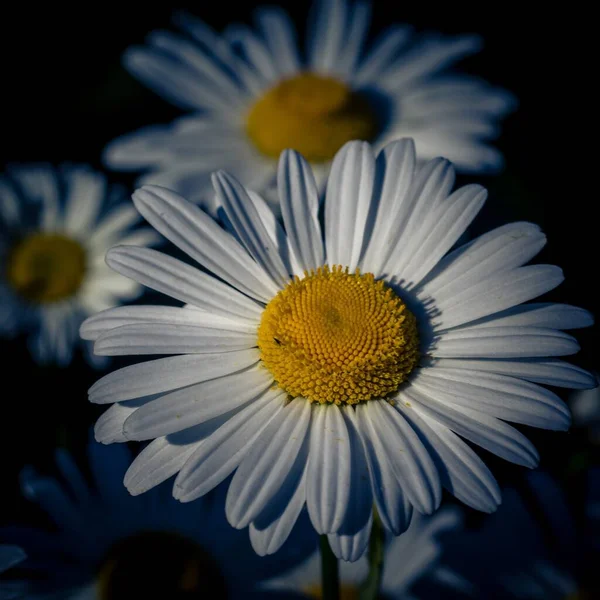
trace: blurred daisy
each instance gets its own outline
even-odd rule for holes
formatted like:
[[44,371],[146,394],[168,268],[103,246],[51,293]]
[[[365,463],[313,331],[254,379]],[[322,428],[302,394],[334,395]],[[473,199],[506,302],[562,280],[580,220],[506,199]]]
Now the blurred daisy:
[[[6,571],[17,565],[25,559],[25,554],[21,548],[17,546],[8,545],[0,545],[0,576]],[[21,597],[21,586],[13,584],[12,582],[6,582],[2,581],[0,584],[0,600],[13,600]]]
[[[428,518],[416,514],[407,531],[401,536],[392,538],[386,546],[380,595],[388,600],[410,600],[417,597],[412,594],[413,586],[424,577],[442,583],[445,587],[451,582],[452,587],[465,588],[463,580],[450,572],[440,562],[443,551],[443,542],[438,538],[452,535],[458,528],[461,520],[457,510],[445,509]],[[321,558],[317,552],[306,561],[294,569],[264,584],[265,588],[294,591],[306,598],[322,598],[321,569]],[[339,572],[341,596],[345,600],[358,599],[360,586],[365,580],[369,572],[368,558],[364,557],[354,563],[339,561]]]
[[[594,545],[600,549],[598,534],[599,529],[595,529],[596,540],[587,535],[592,531],[593,521],[589,509],[599,498],[589,494],[584,512],[588,517],[580,531],[577,527],[574,514],[559,483],[543,472],[535,472],[526,477],[524,490],[508,489],[504,491],[502,504],[497,513],[487,518],[480,530],[469,533],[460,532],[445,544],[445,554],[449,563],[463,576],[472,581],[477,590],[476,598],[515,598],[531,600],[590,600],[599,597],[600,587],[597,583],[596,559],[591,552]],[[588,477],[590,486],[600,487],[600,470],[589,471]]]
[[386,529],[397,535],[407,528],[413,509],[430,514],[440,504],[442,485],[474,509],[494,511],[501,495],[491,473],[462,437],[514,463],[535,468],[539,456],[530,441],[505,421],[564,431],[570,424],[569,410],[557,396],[536,383],[570,387],[593,386],[589,373],[551,357],[578,352],[577,340],[560,330],[590,325],[587,311],[560,304],[521,304],[554,288],[564,280],[560,268],[548,265],[522,266],[542,249],[546,239],[537,226],[525,222],[505,225],[448,254],[483,205],[487,191],[473,184],[450,193],[455,174],[450,163],[440,158],[416,168],[413,140],[401,140],[386,147],[376,158],[368,142],[349,142],[334,159],[324,204],[324,232],[318,219],[319,197],[310,167],[298,153],[286,151],[279,162],[279,188],[284,230],[262,198],[222,171],[212,177],[231,234],[198,208],[164,187],[148,186],[134,193],[134,204],[149,223],[213,275],[152,250],[120,246],[109,251],[106,262],[118,272],[185,303],[188,307],[138,306],[113,309],[90,318],[81,327],[82,337],[95,341],[94,352],[103,355],[177,355],[123,368],[99,380],[88,392],[92,403],[114,403],[95,426],[98,441],[153,440],[133,462],[124,483],[136,495],[177,473],[173,495],[186,503],[203,495],[235,471],[225,506],[230,524],[240,529],[249,525],[253,545],[260,554],[273,553],[285,539],[305,503],[316,531],[329,536],[339,559],[356,560],[364,551],[369,536],[373,503]]
[[569,404],[573,417],[573,421],[574,425],[587,430],[590,440],[596,444],[600,444],[600,389],[598,373],[594,373],[597,385],[593,389],[583,390],[578,390],[571,393],[569,397]]
[[219,490],[196,503],[185,506],[175,501],[165,486],[156,488],[144,497],[134,498],[127,493],[122,484],[123,476],[132,459],[125,445],[108,447],[93,443],[89,447],[90,465],[95,485],[91,488],[68,452],[57,451],[57,465],[63,479],[37,475],[30,467],[24,470],[21,478],[23,492],[27,498],[36,502],[48,513],[55,526],[55,533],[29,528],[12,527],[1,532],[26,547],[28,557],[23,567],[31,574],[27,598],[56,598],[62,600],[119,600],[123,598],[196,598],[203,589],[212,589],[214,598],[250,598],[256,582],[273,576],[302,560],[315,546],[306,544],[306,538],[289,552],[265,560],[254,553],[246,535],[231,528],[224,518],[224,496]]
[[[158,240],[154,231],[148,229],[130,230],[140,218],[120,187],[109,188],[104,175],[86,166],[65,165],[57,169],[47,165],[14,166],[0,181],[0,335],[11,337],[23,331],[30,332],[29,349],[34,359],[41,363],[55,363],[63,367],[71,361],[74,347],[78,342],[78,327],[87,315],[137,297],[143,289],[140,285],[112,272],[105,264],[104,257],[108,248],[117,243],[146,245]],[[89,360],[94,360],[88,346]]]
[[[448,67],[481,49],[481,39],[475,35],[443,36],[437,33],[415,34],[411,26],[394,24],[387,28],[372,45],[366,47],[371,8],[370,1],[326,0],[315,4],[307,35],[306,55],[300,52],[291,18],[279,7],[262,7],[256,11],[256,29],[240,24],[231,25],[221,37],[192,16],[177,14],[174,20],[184,33],[152,32],[145,46],[130,48],[123,57],[126,68],[149,87],[189,113],[171,124],[148,127],[114,140],[106,149],[105,162],[114,169],[150,171],[141,181],[168,187],[194,201],[211,199],[210,172],[223,167],[248,187],[262,192],[274,187],[278,156],[286,148],[296,149],[311,163],[320,190],[335,154],[347,141],[358,139],[370,141],[378,148],[399,137],[414,137],[422,159],[446,156],[463,172],[496,172],[502,165],[502,154],[488,143],[499,134],[499,120],[515,106],[514,96],[475,77],[449,72]],[[277,202],[276,191],[266,198]]]

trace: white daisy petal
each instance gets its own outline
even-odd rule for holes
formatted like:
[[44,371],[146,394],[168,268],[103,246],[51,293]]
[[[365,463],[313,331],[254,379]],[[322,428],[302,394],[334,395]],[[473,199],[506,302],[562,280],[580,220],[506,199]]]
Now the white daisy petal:
[[255,13],[255,18],[261,30],[270,53],[276,63],[280,75],[292,75],[301,70],[300,58],[297,51],[296,36],[294,26],[289,16],[280,7],[270,6],[268,7],[259,7]]
[[315,270],[324,264],[324,251],[318,215],[319,209],[319,195],[315,180],[309,165],[300,154],[292,150],[287,150],[282,153],[279,161],[278,176],[278,183],[283,221],[288,235],[290,244],[302,267],[307,270]]
[[493,358],[497,359],[508,358],[537,357],[546,357],[568,355],[575,353],[580,349],[576,339],[566,333],[550,329],[529,327],[512,327],[466,328],[447,331],[441,334],[434,344],[431,354],[437,358]]
[[218,198],[224,209],[238,236],[249,253],[265,270],[276,284],[283,287],[288,283],[290,277],[259,216],[257,211],[244,188],[234,179],[223,172],[218,172],[213,175],[213,184]]
[[356,1],[352,6],[349,12],[349,21],[341,54],[334,67],[335,73],[345,79],[352,77],[361,54],[371,20],[371,3],[367,1]]
[[251,349],[215,354],[186,355],[169,357],[144,362],[119,369],[99,379],[88,391],[90,402],[101,404],[124,401],[152,394],[157,394],[228,375],[247,368],[259,362],[259,353],[257,349]]
[[344,522],[350,495],[350,482],[352,461],[350,436],[354,435],[348,429],[339,407],[335,404],[313,406],[310,439],[310,451],[306,487],[306,503],[311,521],[318,534],[337,532]]
[[[419,434],[423,442],[428,448],[437,466],[442,483],[456,498],[475,509],[485,512],[494,512],[501,501],[500,489],[495,479],[487,467],[471,448],[450,430],[433,419],[429,419],[424,416],[419,416],[403,403],[396,406]],[[399,398],[402,402],[402,394]]]
[[451,248],[464,232],[478,213],[487,197],[487,191],[479,185],[471,184],[459,189],[427,215],[418,232],[413,235],[410,241],[410,246],[398,263],[394,264],[392,258],[388,263],[388,272],[395,274],[396,278],[406,282],[405,286],[410,287],[420,282],[429,272],[446,252]]
[[315,22],[308,35],[309,45],[307,49],[309,65],[318,72],[328,73],[335,69],[336,64],[338,64],[345,40],[347,17],[347,5],[345,0],[321,0],[313,6]]
[[131,401],[133,402],[116,403],[106,410],[97,420],[94,429],[95,440],[100,443],[105,444],[110,444],[116,442],[126,442],[127,440],[123,433],[123,425],[126,419],[142,405],[146,403],[145,401]]
[[255,366],[250,370],[193,385],[162,396],[141,407],[128,418],[124,425],[124,433],[128,440],[144,440],[181,431],[212,419],[244,405],[255,399],[272,384],[272,380],[264,370]]
[[371,147],[365,142],[349,142],[336,154],[327,185],[325,211],[325,241],[327,263],[332,266],[339,265],[346,267],[352,272],[357,266],[361,254],[374,183],[375,171],[375,161]]
[[359,405],[356,410],[357,423],[363,442],[363,447],[369,471],[375,506],[384,527],[395,535],[398,535],[406,530],[410,524],[413,508],[394,472],[387,454],[381,443],[379,434],[374,428],[364,405]]
[[118,207],[113,210],[101,220],[90,234],[89,239],[90,247],[97,251],[104,253],[113,243],[117,243],[118,237],[128,228],[140,220],[139,215],[133,206],[128,203]]
[[594,387],[596,381],[592,374],[578,367],[557,359],[542,360],[538,359],[504,360],[476,359],[472,360],[466,359],[439,359],[435,361],[435,365],[444,368],[450,368],[476,370],[521,378],[536,383],[557,387],[567,387],[579,389]]
[[228,521],[236,528],[244,528],[262,512],[289,476],[295,460],[305,442],[309,428],[311,413],[310,404],[301,398],[294,400],[272,419],[256,442],[249,451],[234,475],[229,488],[226,504],[226,513]]
[[432,397],[451,405],[465,406],[504,420],[552,430],[567,430],[570,424],[570,415],[567,405],[553,392],[534,384],[503,375],[460,369],[435,367],[421,369],[418,378],[413,383],[413,387]]
[[17,227],[21,219],[21,201],[13,186],[11,184],[5,177],[0,177],[0,219],[3,224]]
[[212,435],[189,457],[177,476],[174,486],[173,496],[184,503],[197,499],[218,485],[236,469],[244,458],[245,454],[268,424],[283,408],[286,393],[279,389],[270,389],[230,419]]
[[354,562],[363,556],[368,546],[371,532],[372,522],[372,515],[369,515],[368,521],[361,530],[354,534],[328,534],[328,540],[331,550],[338,559],[350,562]]
[[451,252],[439,262],[421,285],[423,296],[433,296],[438,302],[446,301],[458,292],[468,289],[474,284],[499,272],[509,271],[525,264],[538,253],[545,244],[546,238],[538,226],[530,223],[522,222],[501,226],[483,235]]
[[209,355],[252,348],[256,346],[256,335],[236,332],[223,329],[167,323],[137,323],[116,328],[108,331],[100,336],[94,344],[94,353],[102,356],[174,354],[196,354]]
[[422,394],[411,388],[402,392],[405,396],[410,397],[410,403],[417,413],[426,418],[432,419],[447,427],[459,435],[508,461],[531,468],[537,467],[539,459],[537,451],[528,439],[512,427],[495,418],[480,412],[455,405],[451,407]]
[[258,516],[256,520],[250,523],[249,528],[250,539],[255,552],[260,556],[264,556],[272,554],[278,551],[288,538],[305,504],[306,496],[306,467],[301,478],[294,490],[287,505],[278,517],[274,519],[268,518],[264,523],[262,519],[262,514]]
[[439,505],[441,501],[442,490],[437,470],[431,458],[415,432],[401,415],[396,411],[385,401],[379,402],[369,402],[366,406],[366,413],[372,424],[373,430],[381,436],[381,442],[397,478],[404,486],[404,491],[414,506],[419,512],[427,514],[432,513]]
[[79,235],[86,235],[91,232],[100,212],[106,192],[106,180],[105,176],[87,167],[66,169],[64,175],[67,186],[67,196],[65,208],[65,228],[69,233]]
[[106,258],[107,264],[116,271],[162,293],[215,314],[230,317],[244,318],[254,320],[260,317],[261,309],[258,305],[229,286],[202,272],[178,260],[153,250],[142,248],[116,246],[109,251]]
[[118,327],[140,323],[173,324],[197,326],[235,331],[249,334],[256,331],[257,322],[253,323],[233,317],[227,317],[212,314],[202,310],[190,310],[180,307],[145,305],[116,307],[102,311],[85,320],[80,328],[80,334],[83,339],[95,341],[103,334]]
[[170,435],[158,437],[145,447],[133,461],[125,473],[124,484],[131,495],[139,495],[167,480],[181,469],[187,460],[197,448],[231,417],[232,413],[225,413],[195,426]]
[[545,293],[559,285],[565,279],[561,269],[551,265],[530,265],[507,271],[500,272],[452,295],[444,301],[436,301],[436,306],[441,313],[440,326],[446,329],[458,326],[512,307],[532,299]]
[[184,200],[176,193],[157,186],[146,185],[134,193],[133,200],[138,210],[151,225],[192,258],[222,279],[246,294],[259,300],[266,301],[277,291],[261,269],[248,255],[239,243],[228,233],[218,226],[214,220],[197,207]]

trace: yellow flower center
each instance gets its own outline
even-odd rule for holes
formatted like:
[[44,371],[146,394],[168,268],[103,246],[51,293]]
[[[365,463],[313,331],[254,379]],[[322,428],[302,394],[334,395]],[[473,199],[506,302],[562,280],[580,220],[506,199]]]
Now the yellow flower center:
[[100,567],[96,583],[99,600],[130,600],[134,598],[159,598],[170,599],[202,597],[207,589],[211,589],[213,597],[222,598],[227,596],[226,583],[214,559],[192,540],[177,534],[162,532],[142,532],[121,540],[110,549]]
[[[339,600],[359,600],[359,591],[358,587],[341,584],[339,592]],[[303,590],[308,597],[317,599],[322,600],[323,596],[322,589],[321,585],[312,585]]]
[[62,235],[49,233],[35,233],[21,239],[9,252],[6,267],[6,277],[9,284],[19,295],[30,301],[41,304],[56,302],[74,295],[82,283],[86,269],[86,252],[80,243]]
[[392,289],[369,273],[361,274],[358,269],[352,274],[340,266],[330,268],[326,266],[305,274],[303,280],[297,277],[273,298],[265,308],[258,331],[258,345],[263,363],[272,374],[277,384],[292,397],[302,396],[312,402],[343,404],[355,404],[363,401],[382,398],[395,391],[408,376],[418,361],[418,335],[415,317]]
[[344,83],[334,78],[308,73],[303,73],[280,82],[264,94],[252,107],[247,118],[247,133],[259,150],[267,156],[278,158],[281,152],[288,148],[295,149],[311,162],[325,162],[331,160],[339,149],[348,141],[357,139],[371,141],[377,133],[376,116],[372,108],[364,97],[353,91]]

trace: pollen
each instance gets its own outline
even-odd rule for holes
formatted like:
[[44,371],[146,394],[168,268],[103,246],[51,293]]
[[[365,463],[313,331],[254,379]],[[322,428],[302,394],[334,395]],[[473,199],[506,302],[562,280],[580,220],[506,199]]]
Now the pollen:
[[346,142],[356,139],[370,141],[377,135],[376,115],[366,98],[335,78],[307,73],[302,73],[291,78],[283,80],[264,94],[251,108],[247,118],[247,133],[261,153],[277,159],[281,152],[288,148],[298,151],[308,160],[315,163],[329,161]]
[[258,341],[262,362],[272,375],[277,384],[292,397],[302,396],[312,402],[353,405],[364,401],[383,398],[398,389],[416,365],[419,357],[419,344],[416,319],[393,289],[370,274],[352,273],[340,266],[331,267],[325,266],[314,271],[306,272],[301,280],[298,276],[273,298],[265,308],[258,331]]
[[8,254],[5,267],[7,282],[18,295],[29,301],[40,304],[53,303],[73,296],[81,286],[86,270],[86,252],[80,243],[60,234],[48,233],[33,233],[23,238],[12,247]]

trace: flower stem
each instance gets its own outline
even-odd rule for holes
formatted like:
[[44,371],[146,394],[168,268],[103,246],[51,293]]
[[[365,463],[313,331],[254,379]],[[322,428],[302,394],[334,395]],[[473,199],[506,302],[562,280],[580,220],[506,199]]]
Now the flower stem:
[[338,562],[329,545],[327,535],[320,535],[321,566],[322,582],[322,596],[323,600],[340,600],[339,585]]
[[384,531],[376,510],[373,510],[373,520],[369,543],[368,555],[369,567],[369,572],[367,577],[361,585],[359,592],[359,600],[375,600],[378,598],[383,571],[384,563]]

